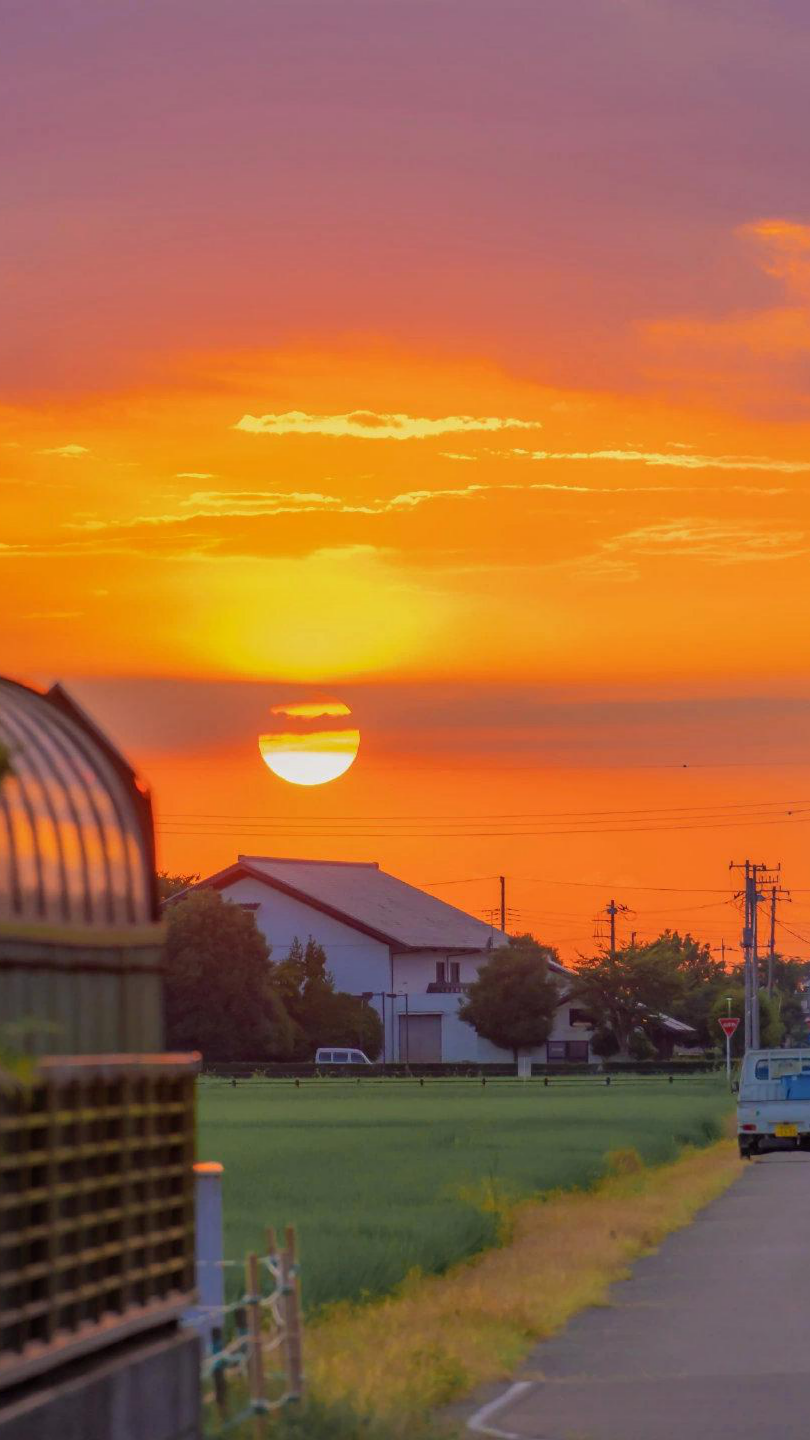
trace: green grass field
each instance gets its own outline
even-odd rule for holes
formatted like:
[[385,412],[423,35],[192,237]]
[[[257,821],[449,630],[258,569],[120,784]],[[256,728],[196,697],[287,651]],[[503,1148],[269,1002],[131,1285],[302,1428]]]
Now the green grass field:
[[[264,1226],[295,1222],[299,1231],[305,1304],[310,1310],[329,1302],[387,1292],[414,1267],[436,1272],[497,1240],[497,1215],[485,1199],[512,1199],[558,1188],[590,1185],[604,1173],[607,1152],[633,1146],[648,1164],[672,1159],[683,1144],[704,1144],[719,1137],[732,1101],[720,1077],[711,1077],[623,1080],[608,1087],[593,1080],[543,1082],[475,1081],[394,1082],[307,1081],[298,1089],[286,1082],[201,1080],[199,1087],[199,1156],[224,1163],[225,1255],[239,1260],[249,1248],[264,1249]],[[230,1271],[234,1286],[240,1284],[237,1271]]]

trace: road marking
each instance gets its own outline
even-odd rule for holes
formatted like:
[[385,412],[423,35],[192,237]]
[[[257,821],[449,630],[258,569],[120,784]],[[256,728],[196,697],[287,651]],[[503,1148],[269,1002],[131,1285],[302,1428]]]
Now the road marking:
[[499,1440],[519,1440],[518,1436],[513,1433],[488,1425],[487,1422],[500,1410],[521,1394],[532,1387],[533,1381],[524,1380],[513,1383],[504,1393],[475,1412],[467,1421],[467,1428],[477,1433],[495,1437]]

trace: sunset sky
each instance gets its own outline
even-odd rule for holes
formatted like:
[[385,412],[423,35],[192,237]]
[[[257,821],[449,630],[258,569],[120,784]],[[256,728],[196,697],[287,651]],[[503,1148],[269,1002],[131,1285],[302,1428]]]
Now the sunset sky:
[[[497,875],[507,873],[514,926],[556,942],[568,957],[592,945],[592,914],[613,896],[633,907],[621,933],[688,925],[716,945],[739,943],[729,860],[781,861],[794,901],[783,909],[783,947],[810,957],[810,583],[810,12],[801,0],[279,0],[87,0],[57,7],[5,0],[0,64],[3,180],[0,471],[4,672],[42,684],[61,678],[120,742],[153,786],[164,864],[205,872],[244,852],[372,860],[474,912],[497,904]],[[257,749],[274,705],[326,696],[346,702],[363,738],[353,768],[324,788],[297,789],[269,773]]]

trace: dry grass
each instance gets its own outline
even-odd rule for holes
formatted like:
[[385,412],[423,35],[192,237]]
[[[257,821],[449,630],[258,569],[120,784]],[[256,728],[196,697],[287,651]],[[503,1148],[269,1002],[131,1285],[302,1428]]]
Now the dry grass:
[[590,1191],[551,1194],[547,1199],[519,1202],[501,1221],[507,1243],[440,1276],[411,1276],[387,1299],[362,1305],[339,1304],[308,1329],[307,1370],[314,1394],[329,1402],[344,1401],[363,1414],[415,1418],[470,1391],[476,1385],[509,1375],[534,1342],[550,1336],[585,1306],[605,1303],[609,1286],[627,1274],[630,1261],[657,1246],[666,1234],[687,1224],[699,1210],[723,1192],[741,1172],[735,1144],[725,1140],[706,1149],[686,1151],[676,1162],[653,1169],[645,1168],[634,1151],[614,1152],[609,1176]]

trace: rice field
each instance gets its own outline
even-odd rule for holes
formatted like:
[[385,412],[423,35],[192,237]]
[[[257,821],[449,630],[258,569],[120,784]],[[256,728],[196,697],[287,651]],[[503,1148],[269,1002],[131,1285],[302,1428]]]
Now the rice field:
[[225,1255],[239,1261],[249,1248],[263,1250],[265,1225],[297,1224],[300,1240],[304,1302],[310,1312],[332,1302],[384,1295],[415,1268],[432,1274],[498,1241],[500,1222],[514,1200],[557,1189],[590,1186],[605,1173],[607,1153],[633,1146],[648,1165],[670,1161],[684,1144],[703,1145],[719,1137],[732,1103],[721,1077],[619,1079],[608,1087],[593,1078],[529,1082],[456,1080],[360,1082],[336,1079],[291,1082],[200,1080],[198,1156],[224,1164]]

